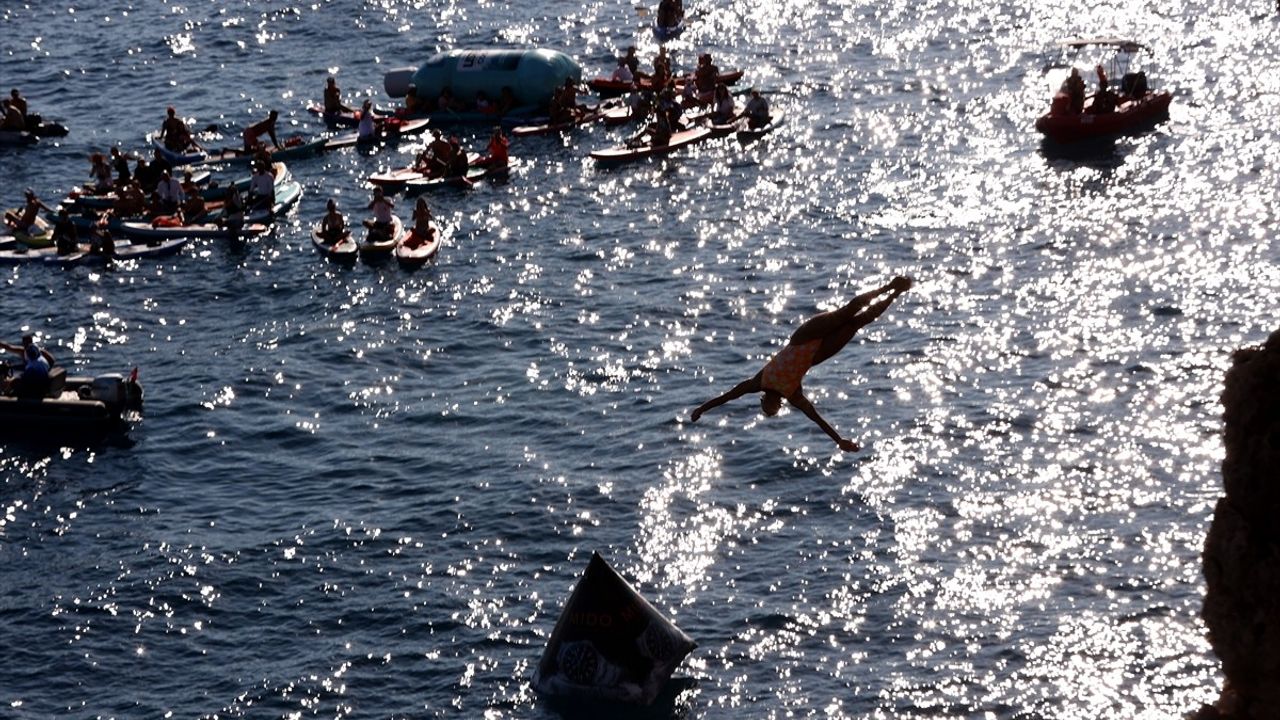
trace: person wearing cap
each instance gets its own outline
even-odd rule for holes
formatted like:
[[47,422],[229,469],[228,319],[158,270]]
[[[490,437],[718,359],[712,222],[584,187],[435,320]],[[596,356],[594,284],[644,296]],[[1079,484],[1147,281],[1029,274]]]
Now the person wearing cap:
[[21,397],[41,397],[47,392],[49,381],[49,371],[56,364],[53,356],[35,343],[33,335],[24,334],[20,346],[0,342],[0,349],[18,355],[23,361],[23,370],[20,375],[6,379],[4,383],[4,393],[12,392]]
[[25,204],[20,216],[10,211],[6,211],[4,215],[5,221],[12,229],[35,235],[39,234],[40,228],[37,224],[38,215],[41,209],[51,213],[56,212],[37,198],[35,192],[29,188],[25,192]]
[[265,134],[270,138],[273,147],[277,150],[283,149],[277,138],[276,129],[276,124],[278,117],[278,112],[272,108],[266,119],[253,124],[244,130],[242,136],[245,153],[253,153],[259,144],[259,138]]
[[50,367],[37,347],[30,345],[23,351],[24,365],[21,373],[6,380],[4,389],[6,393],[12,393],[18,397],[32,399],[44,397],[48,392],[50,385],[49,373]]
[[175,153],[184,153],[191,147],[198,151],[203,151],[202,147],[197,143],[185,122],[176,115],[175,107],[169,106],[166,111],[167,115],[160,130],[160,139],[165,149]]
[[354,112],[353,108],[349,107],[342,103],[340,90],[336,83],[335,77],[331,76],[327,78],[323,96],[323,112],[326,117],[338,115],[342,113],[350,113]]
[[766,126],[770,121],[770,109],[767,101],[758,90],[753,88],[750,92],[750,97],[745,106],[742,115],[748,122],[748,127],[754,129]]

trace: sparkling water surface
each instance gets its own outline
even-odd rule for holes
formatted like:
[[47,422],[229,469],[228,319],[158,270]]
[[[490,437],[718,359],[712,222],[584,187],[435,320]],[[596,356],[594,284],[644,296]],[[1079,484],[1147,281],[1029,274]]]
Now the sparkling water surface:
[[[509,183],[430,199],[452,232],[436,261],[419,270],[326,264],[306,234],[330,196],[358,216],[368,173],[404,164],[416,147],[335,153],[290,164],[307,193],[287,222],[244,248],[197,242],[175,257],[109,269],[20,266],[0,270],[6,337],[37,331],[61,361],[86,374],[139,369],[148,393],[144,419],[127,440],[89,446],[5,442],[0,452],[0,717],[589,717],[596,713],[539,699],[529,681],[561,606],[596,549],[699,643],[660,702],[635,717],[1177,717],[1216,697],[1220,677],[1200,624],[1200,547],[1220,484],[1220,385],[1231,351],[1275,329],[1280,256],[1272,239],[1280,161],[1276,7],[1254,3],[735,2],[692,2],[690,30],[671,46],[685,68],[704,50],[766,92],[788,118],[784,129],[746,148],[727,137],[660,161],[602,170],[585,157],[627,133],[602,127],[512,143],[521,164]],[[222,2],[56,2],[0,5],[0,77],[73,134],[28,150],[0,149],[0,204],[17,205],[27,185],[51,202],[88,177],[88,154],[116,144],[141,151],[169,104],[234,144],[243,125],[279,108],[292,133],[321,130],[305,110],[333,73],[349,97],[381,94],[382,73],[450,47],[541,46],[568,51],[593,75],[632,42],[647,59],[657,47],[632,3]],[[1032,127],[1066,67],[1098,61],[1056,51],[1058,37],[1122,33],[1151,43],[1147,74],[1175,97],[1168,123],[1079,158],[1046,151]],[[689,409],[755,372],[804,318],[898,275],[912,274],[918,285],[840,355],[809,374],[805,389],[830,422],[867,448],[843,454],[798,411],[767,420],[748,398],[689,422]],[[463,131],[478,146],[488,130]]]

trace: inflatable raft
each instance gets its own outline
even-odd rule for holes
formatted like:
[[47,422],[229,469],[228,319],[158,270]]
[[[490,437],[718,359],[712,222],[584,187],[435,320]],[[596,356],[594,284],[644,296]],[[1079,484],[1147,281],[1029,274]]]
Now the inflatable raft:
[[513,107],[505,116],[531,117],[545,114],[554,90],[570,78],[579,83],[582,76],[581,67],[564,53],[545,49],[525,50],[454,50],[436,54],[418,68],[402,68],[389,71],[384,78],[384,88],[391,97],[405,97],[412,86],[418,99],[429,103],[434,101],[447,89],[467,109],[426,113],[434,120],[437,114],[455,119],[495,120],[498,116],[497,112],[484,112],[475,108],[475,101],[482,94],[491,103],[500,103],[505,92],[510,94]]

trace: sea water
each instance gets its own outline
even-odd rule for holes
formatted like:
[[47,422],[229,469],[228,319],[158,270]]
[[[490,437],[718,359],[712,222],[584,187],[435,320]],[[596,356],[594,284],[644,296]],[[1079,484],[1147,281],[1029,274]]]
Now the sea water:
[[[356,222],[366,214],[368,174],[406,164],[423,141],[291,162],[305,198],[271,233],[242,247],[198,241],[176,256],[107,268],[16,266],[0,269],[5,338],[32,331],[76,374],[139,371],[147,392],[144,419],[126,439],[97,444],[2,442],[0,472],[0,717],[557,717],[574,711],[538,698],[530,676],[573,583],[597,549],[698,643],[667,697],[640,717],[1177,717],[1216,697],[1220,677],[1198,616],[1203,588],[1198,555],[1220,484],[1220,387],[1230,353],[1275,329],[1277,305],[1278,21],[1268,2],[690,2],[688,30],[668,47],[686,70],[703,51],[765,93],[786,123],[757,144],[717,139],[659,161],[600,170],[586,156],[635,132],[599,127],[513,142],[511,182],[429,198],[449,234],[437,259],[419,270],[326,263],[308,235],[330,197]],[[169,1],[59,2],[0,5],[0,81],[72,133],[29,149],[0,148],[0,203],[14,207],[29,186],[50,204],[87,178],[91,151],[144,151],[170,104],[215,146],[238,144],[240,128],[279,109],[284,136],[322,131],[306,110],[333,74],[352,105],[367,95],[383,106],[382,73],[454,47],[547,47],[570,53],[590,75],[608,73],[627,44],[654,54],[648,14],[629,3]],[[1154,87],[1174,93],[1168,122],[1080,157],[1046,151],[1032,127],[1068,66],[1089,69],[1105,55],[1062,53],[1059,38],[1123,33],[1152,46],[1142,63]],[[866,448],[845,454],[797,410],[767,420],[749,397],[690,421],[690,409],[755,373],[801,322],[904,273],[917,285],[840,354],[805,377],[805,391],[829,422]],[[479,150],[490,128],[461,128],[464,145]]]

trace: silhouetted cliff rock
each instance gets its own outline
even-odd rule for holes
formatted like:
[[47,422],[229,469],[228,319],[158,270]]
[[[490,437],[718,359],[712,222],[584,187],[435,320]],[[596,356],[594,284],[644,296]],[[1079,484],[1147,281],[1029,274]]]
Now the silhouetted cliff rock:
[[1214,651],[1221,660],[1226,683],[1216,708],[1205,708],[1200,715],[1205,718],[1280,718],[1280,330],[1272,334],[1263,347],[1238,351],[1227,374],[1223,393],[1225,458],[1223,464],[1224,497],[1218,501],[1203,553],[1207,593],[1202,613]]

